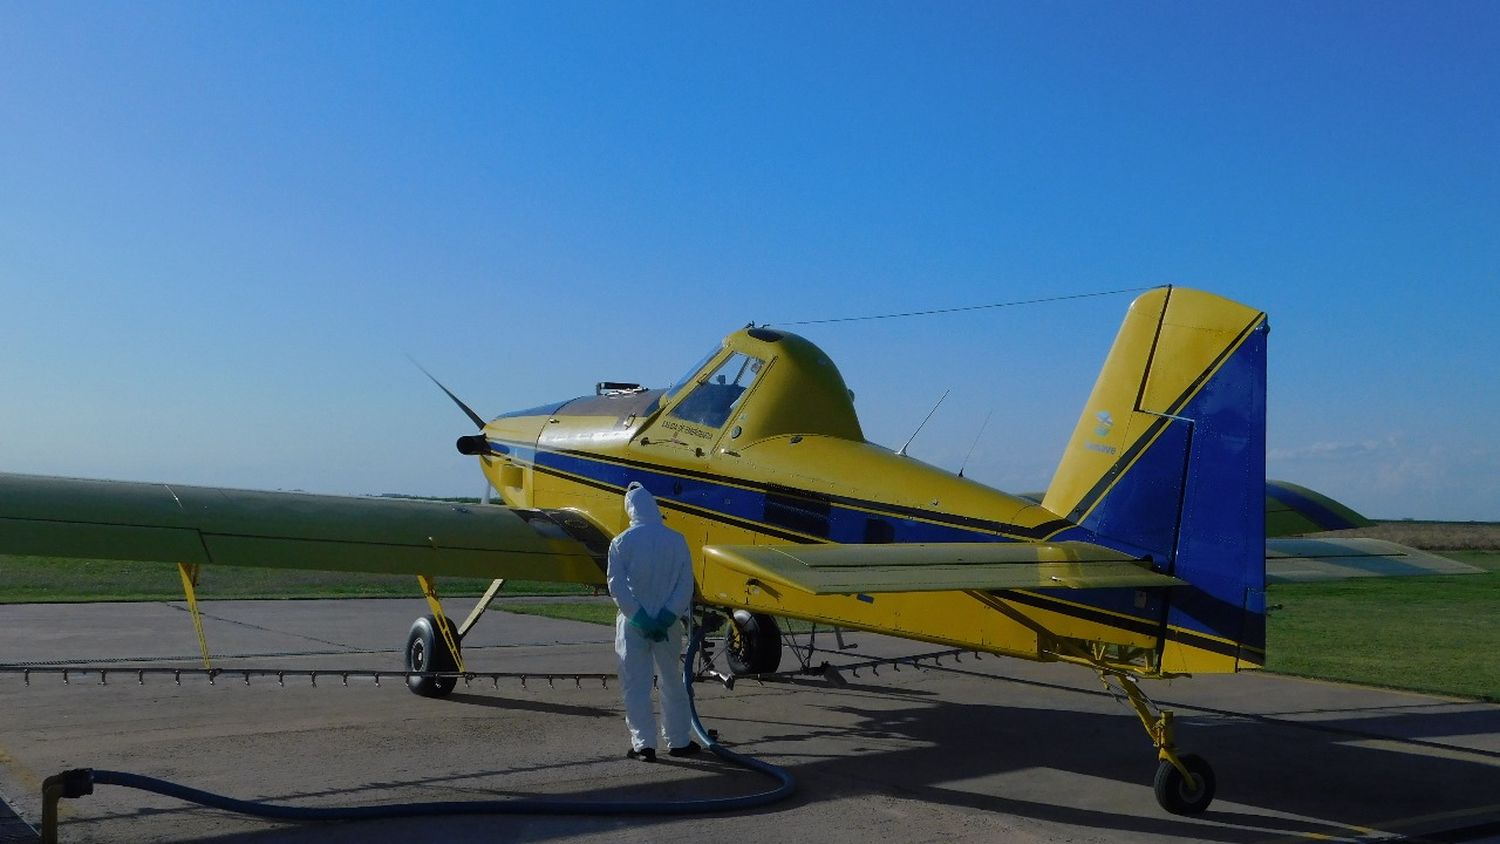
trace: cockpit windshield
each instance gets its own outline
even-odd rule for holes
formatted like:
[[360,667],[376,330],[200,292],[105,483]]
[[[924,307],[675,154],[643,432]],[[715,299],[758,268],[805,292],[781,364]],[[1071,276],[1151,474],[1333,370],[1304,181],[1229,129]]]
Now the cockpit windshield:
[[706,364],[722,350],[722,346],[716,346],[701,358],[686,372],[666,390],[667,396],[675,396],[683,388],[691,383],[693,379]]
[[669,415],[682,420],[711,428],[721,428],[728,420],[763,368],[764,362],[760,359],[741,353],[735,353],[728,358],[674,407]]

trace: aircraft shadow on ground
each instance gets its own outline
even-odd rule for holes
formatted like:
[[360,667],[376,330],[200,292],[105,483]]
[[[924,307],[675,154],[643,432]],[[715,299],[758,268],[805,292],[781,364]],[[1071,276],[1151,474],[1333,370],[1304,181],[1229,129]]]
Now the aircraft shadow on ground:
[[[1439,744],[1445,744],[1444,739],[1455,737],[1500,734],[1500,707],[1491,706],[1460,709],[1464,704],[1448,704],[1449,711],[1440,712],[1424,711],[1386,713],[1319,720],[1310,724],[1329,731],[1341,731],[1351,734]],[[1500,751],[1478,748],[1466,749],[1465,753],[1493,758],[1500,762]]]
[[[1184,750],[1209,757],[1218,775],[1218,800],[1199,820],[1176,818],[1159,811],[1149,790],[1155,767],[1154,753],[1133,717],[991,705],[944,703],[924,710],[846,711],[864,718],[852,733],[918,742],[919,747],[890,753],[863,754],[856,760],[827,760],[794,768],[810,782],[836,782],[844,761],[857,765],[860,782],[905,782],[903,793],[916,799],[1106,830],[1120,830],[1197,840],[1236,841],[1264,840],[1268,834],[1349,835],[1352,827],[1488,808],[1490,816],[1467,816],[1459,825],[1500,819],[1494,795],[1500,792],[1500,769],[1479,759],[1431,756],[1428,746],[1414,746],[1409,753],[1388,747],[1360,746],[1358,738],[1309,726],[1188,715],[1180,720],[1178,739]],[[1065,788],[1068,773],[1084,777],[1055,803],[1016,797],[971,784],[985,776],[1034,768],[1059,772]],[[1140,815],[1128,815],[1090,807],[1088,777],[1139,785]],[[941,781],[923,781],[910,775],[940,771]],[[1438,725],[1418,734],[1443,734],[1449,731]],[[1281,813],[1319,819],[1309,822],[1277,816]],[[1448,714],[1408,716],[1443,721]],[[960,789],[946,783],[970,783]]]
[[[1404,744],[1396,737],[1371,747],[1342,729],[1348,725],[1369,733],[1381,719],[1306,725],[1184,712],[1178,737],[1185,750],[1198,752],[1213,762],[1219,782],[1217,806],[1195,820],[1169,816],[1157,808],[1149,788],[1156,764],[1153,751],[1132,715],[936,700],[825,690],[820,697],[807,697],[808,717],[803,723],[780,722],[754,740],[754,719],[724,719],[748,739],[735,749],[781,760],[799,781],[799,792],[789,802],[734,816],[774,816],[782,810],[838,798],[880,795],[1095,829],[1197,841],[1248,842],[1281,836],[1350,835],[1357,826],[1404,833],[1429,832],[1431,828],[1404,828],[1400,819],[1448,814],[1454,828],[1499,822],[1494,795],[1500,792],[1500,768],[1469,752],[1438,757],[1429,744]],[[668,762],[724,772],[725,776],[668,782],[636,780],[586,796],[601,801],[680,799],[761,791],[767,781],[713,759]],[[558,818],[444,818],[444,830],[509,830],[514,840],[541,841],[629,826],[633,831],[674,822],[670,817]],[[1447,735],[1495,725],[1489,712],[1411,712],[1393,717],[1405,735]],[[215,841],[359,840],[368,823],[242,830]],[[521,773],[525,767],[403,782],[371,782],[359,787],[282,798],[350,796],[401,786],[457,787],[463,779]],[[1057,800],[1004,793],[1003,781],[1032,770],[1057,782]],[[848,743],[847,753],[799,757],[795,742],[815,738]],[[594,717],[619,713],[599,707],[547,707],[549,714],[587,719],[580,729],[598,729]],[[382,822],[382,834],[431,828],[432,819]],[[1102,778],[1133,787],[1130,793],[1090,786]],[[602,762],[603,758],[560,762],[557,767]],[[1106,808],[1124,799],[1132,805],[1124,812]]]
[[469,706],[489,707],[510,710],[594,718],[601,717],[616,717],[620,714],[615,710],[601,707],[560,704],[544,701],[508,696],[502,696],[454,692],[446,700],[451,703]]

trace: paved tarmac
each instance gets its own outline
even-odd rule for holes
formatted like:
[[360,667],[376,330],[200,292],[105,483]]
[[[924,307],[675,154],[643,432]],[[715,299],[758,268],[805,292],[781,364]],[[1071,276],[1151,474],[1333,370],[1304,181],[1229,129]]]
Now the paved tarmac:
[[[756,810],[690,817],[473,816],[311,825],[266,822],[114,786],[63,804],[62,841],[540,841],[701,840],[724,835],[834,842],[1097,841],[1500,841],[1500,705],[1252,674],[1146,685],[1149,692],[1179,713],[1179,742],[1214,763],[1219,796],[1206,814],[1189,820],[1164,813],[1153,799],[1154,752],[1131,711],[1102,692],[1095,676],[1073,667],[969,657],[934,669],[845,673],[845,686],[823,679],[697,687],[701,718],[735,749],[787,768],[799,782],[792,799]],[[312,807],[545,796],[619,801],[678,800],[751,793],[771,787],[768,779],[708,756],[646,765],[622,758],[627,746],[617,687],[541,680],[545,672],[612,672],[609,628],[492,611],[465,642],[470,670],[537,672],[527,680],[482,681],[444,701],[417,698],[399,681],[325,678],[255,679],[148,676],[142,686],[132,671],[69,677],[38,669],[27,686],[18,674],[0,673],[0,794],[26,823],[39,824],[41,778],[74,767],[131,771],[237,797]],[[205,630],[221,667],[399,669],[406,630],[426,606],[419,600],[209,602]],[[0,606],[0,663],[198,666],[196,637],[180,603]],[[816,657],[832,663],[932,651],[925,645],[854,634],[855,650]],[[21,840],[30,833],[0,813],[0,828]]]

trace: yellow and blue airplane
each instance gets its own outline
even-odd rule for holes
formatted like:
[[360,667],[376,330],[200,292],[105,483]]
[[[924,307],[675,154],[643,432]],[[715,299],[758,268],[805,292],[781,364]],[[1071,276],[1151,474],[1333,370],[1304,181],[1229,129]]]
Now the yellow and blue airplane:
[[[1311,490],[1265,479],[1266,314],[1202,291],[1167,286],[1133,301],[1046,494],[1030,497],[1007,494],[867,441],[839,369],[815,344],[790,332],[753,325],[732,334],[665,390],[602,381],[592,395],[484,419],[444,388],[480,430],[457,441],[504,499],[504,507],[7,475],[0,475],[0,553],[177,561],[196,622],[196,577],[202,565],[238,565],[416,574],[434,613],[414,623],[405,652],[414,692],[443,697],[464,669],[460,643],[506,577],[603,584],[608,539],[626,526],[622,494],[632,481],[646,486],[693,549],[699,604],[730,619],[730,664],[744,674],[775,671],[780,660],[779,616],[1025,659],[1074,663],[1101,673],[1133,706],[1158,750],[1157,799],[1167,811],[1189,815],[1206,809],[1215,791],[1212,768],[1199,756],[1177,752],[1170,712],[1157,709],[1137,680],[1261,668],[1265,662],[1266,582],[1467,571],[1467,566],[1387,542],[1277,538],[1284,534],[1355,526],[1360,516]],[[436,594],[436,577],[480,576],[496,582],[462,626],[449,621]]]

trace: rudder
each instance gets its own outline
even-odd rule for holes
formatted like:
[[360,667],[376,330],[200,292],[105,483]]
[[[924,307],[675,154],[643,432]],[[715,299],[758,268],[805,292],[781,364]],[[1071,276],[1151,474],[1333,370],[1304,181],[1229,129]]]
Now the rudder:
[[1171,590],[1166,608],[1162,669],[1169,671],[1221,671],[1262,665],[1264,656],[1265,419],[1266,316],[1261,312],[1205,292],[1167,286],[1141,295],[1131,306],[1042,505],[1094,533],[1101,542],[1152,559],[1163,570],[1192,584]]

